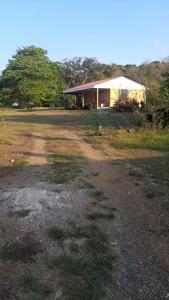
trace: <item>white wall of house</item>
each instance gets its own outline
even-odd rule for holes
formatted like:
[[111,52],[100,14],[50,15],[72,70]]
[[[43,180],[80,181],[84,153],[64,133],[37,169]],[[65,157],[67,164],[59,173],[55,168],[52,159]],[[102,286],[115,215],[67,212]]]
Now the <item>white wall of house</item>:
[[142,85],[132,80],[122,76],[114,79],[111,79],[103,83],[98,84],[93,87],[97,88],[103,88],[118,89],[135,90],[145,90],[145,87]]

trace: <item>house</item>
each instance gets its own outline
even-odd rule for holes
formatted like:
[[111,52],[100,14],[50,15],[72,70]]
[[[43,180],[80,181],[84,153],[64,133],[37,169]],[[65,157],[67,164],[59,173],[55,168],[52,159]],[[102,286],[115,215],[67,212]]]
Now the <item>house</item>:
[[146,103],[145,86],[130,78],[126,76],[121,76],[113,78],[109,78],[89,83],[74,87],[64,91],[64,94],[76,95],[76,103],[79,107],[90,106],[94,108],[104,108],[113,107],[117,99],[121,96],[126,96],[130,99],[134,99],[138,101],[139,105],[142,102]]

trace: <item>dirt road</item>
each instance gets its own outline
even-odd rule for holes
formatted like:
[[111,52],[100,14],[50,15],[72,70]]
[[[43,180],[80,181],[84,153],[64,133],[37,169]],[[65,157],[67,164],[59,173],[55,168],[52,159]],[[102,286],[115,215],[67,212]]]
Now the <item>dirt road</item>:
[[[93,183],[96,188],[102,191],[107,198],[104,202],[116,208],[116,219],[107,226],[108,234],[113,240],[114,246],[118,255],[118,260],[115,271],[113,273],[113,282],[112,287],[108,290],[106,299],[119,300],[157,300],[169,298],[169,255],[168,250],[169,240],[163,228],[167,221],[167,213],[163,211],[148,199],[132,181],[123,168],[111,164],[111,160],[102,153],[92,147],[70,131],[64,130],[59,130],[56,135],[51,131],[51,136],[56,137],[58,136],[75,141],[88,161],[83,174],[80,176],[85,178],[88,173],[88,180]],[[77,188],[75,182],[70,188],[63,185],[55,185],[46,181],[51,167],[47,161],[48,155],[45,149],[45,139],[41,132],[35,132],[32,136],[32,141],[34,145],[32,152],[27,154],[28,165],[21,170],[12,171],[9,175],[2,178],[0,183],[1,191],[1,220],[5,220],[1,224],[2,232],[4,229],[4,222],[6,222],[6,236],[11,240],[14,238],[15,232],[28,232],[33,231],[40,235],[47,248],[48,243],[41,234],[41,230],[47,226],[54,224],[64,225],[65,222],[82,218],[85,210],[90,208],[90,204],[86,199],[86,192]],[[7,216],[16,216],[17,211],[22,209],[28,212],[26,218],[18,220],[15,225],[15,229],[12,236],[10,236],[12,220],[5,217]],[[4,234],[1,232],[1,242],[4,238]],[[53,249],[49,247],[49,253]],[[11,299],[6,297],[2,299]]]

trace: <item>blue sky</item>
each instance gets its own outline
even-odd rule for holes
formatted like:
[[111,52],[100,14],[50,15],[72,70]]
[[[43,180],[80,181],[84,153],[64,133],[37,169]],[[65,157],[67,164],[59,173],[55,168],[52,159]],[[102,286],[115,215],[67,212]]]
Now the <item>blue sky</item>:
[[53,60],[60,60],[77,56],[97,57],[100,60],[107,63],[130,64],[140,64],[145,61],[150,60],[157,60],[169,55],[169,0],[99,0],[6,0],[0,0],[0,26],[1,30],[0,37],[0,70],[4,69],[8,61],[15,52],[18,47],[30,45],[40,46],[48,51],[49,58]]

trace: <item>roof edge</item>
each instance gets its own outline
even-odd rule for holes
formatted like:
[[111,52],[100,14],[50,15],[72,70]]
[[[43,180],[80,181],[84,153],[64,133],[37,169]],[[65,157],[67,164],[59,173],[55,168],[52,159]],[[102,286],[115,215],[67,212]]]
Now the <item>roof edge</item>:
[[145,88],[144,84],[136,80],[129,76],[125,76],[121,75],[123,76],[118,76],[106,78],[101,80],[91,82],[77,86],[67,89],[68,90],[63,91],[64,94],[74,92],[78,92],[78,91],[90,89],[95,88],[95,85],[101,84],[105,82],[112,81],[110,80],[116,79],[121,77],[126,78],[137,83],[138,84],[142,85]]

